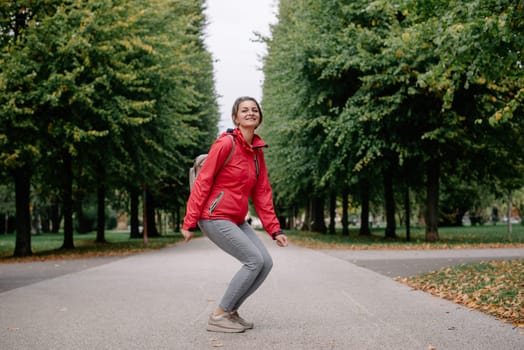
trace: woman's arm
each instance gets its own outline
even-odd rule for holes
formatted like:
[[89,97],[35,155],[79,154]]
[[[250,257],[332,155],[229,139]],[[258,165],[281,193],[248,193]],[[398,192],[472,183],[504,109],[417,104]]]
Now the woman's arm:
[[259,174],[256,186],[255,187],[252,192],[252,198],[255,209],[259,217],[266,232],[273,237],[275,233],[281,232],[280,224],[275,213],[272,194],[272,191],[269,180],[263,152],[260,149],[258,153],[259,169]]

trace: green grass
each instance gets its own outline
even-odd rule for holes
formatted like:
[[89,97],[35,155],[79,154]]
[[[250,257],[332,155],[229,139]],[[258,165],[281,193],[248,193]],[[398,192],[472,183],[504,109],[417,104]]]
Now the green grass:
[[[358,236],[358,228],[350,229],[350,236],[343,236],[339,233],[334,235],[297,231],[288,231],[287,233],[293,243],[310,248],[333,249],[438,249],[494,247],[524,247],[524,225],[514,225],[512,234],[507,233],[507,227],[500,224],[496,226],[485,225],[481,226],[439,228],[440,242],[426,243],[424,239],[424,228],[411,228],[411,241],[407,242],[405,236],[405,230],[401,228],[397,229],[397,239],[384,239],[384,228],[373,228],[371,236]],[[60,250],[63,242],[63,234],[46,234],[31,236],[33,257],[24,260],[45,260],[49,259],[132,254],[161,248],[181,242],[182,238],[181,234],[171,234],[156,238],[150,238],[146,247],[142,239],[129,239],[129,232],[106,231],[106,243],[95,243],[96,233],[74,235],[76,250]],[[14,234],[0,235],[0,262],[17,262],[25,259],[16,259],[12,257],[14,251],[16,238]]]
[[524,247],[524,225],[513,225],[512,233],[507,233],[507,225],[493,225],[458,227],[447,227],[439,228],[440,241],[433,243],[425,243],[425,228],[411,228],[411,240],[407,242],[404,228],[397,229],[397,238],[384,238],[384,228],[373,228],[371,236],[360,236],[357,228],[350,229],[350,236],[342,236],[338,231],[335,235],[298,231],[292,231],[287,233],[293,243],[310,248],[325,249],[438,249],[516,247]]
[[133,254],[158,249],[172,245],[183,240],[181,234],[171,234],[155,238],[149,238],[147,246],[142,239],[129,239],[129,232],[107,231],[105,235],[106,243],[98,243],[95,241],[96,237],[96,233],[81,234],[74,234],[74,241],[75,249],[71,250],[64,250],[60,249],[63,243],[63,234],[47,234],[35,235],[31,237],[31,243],[33,256],[21,259],[12,257],[14,251],[16,236],[13,234],[0,235],[0,262],[16,262],[28,260],[44,260],[68,258],[74,258],[100,256],[123,255]]

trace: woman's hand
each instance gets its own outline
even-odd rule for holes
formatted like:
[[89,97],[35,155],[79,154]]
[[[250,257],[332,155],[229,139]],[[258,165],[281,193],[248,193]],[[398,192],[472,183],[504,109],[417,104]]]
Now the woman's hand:
[[185,229],[181,229],[181,232],[184,237],[184,241],[187,242],[189,242],[193,237],[193,232],[190,231]]
[[275,237],[275,238],[277,245],[281,247],[286,247],[288,244],[288,240],[287,236],[283,234],[280,234]]

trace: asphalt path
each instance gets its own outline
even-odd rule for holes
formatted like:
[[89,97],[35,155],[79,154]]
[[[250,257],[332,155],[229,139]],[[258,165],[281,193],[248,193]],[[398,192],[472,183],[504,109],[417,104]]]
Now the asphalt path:
[[122,258],[118,257],[97,257],[86,259],[72,259],[54,260],[34,262],[14,263],[0,264],[0,293],[9,290],[21,287],[45,280],[95,267],[101,265],[106,264]]
[[524,249],[445,250],[441,251],[318,251],[292,246],[280,249],[267,237],[263,236],[274,260],[274,268],[264,285],[242,306],[241,315],[255,323],[255,328],[242,334],[206,333],[205,328],[208,317],[239,265],[205,238],[198,238],[189,243],[153,252],[118,258],[103,258],[0,265],[0,349],[214,349],[408,349],[498,349],[524,349],[524,337],[522,330],[489,316],[409,288],[394,281],[391,277],[409,275],[463,262],[524,257]]
[[374,271],[389,277],[406,277],[434,271],[446,267],[475,262],[495,260],[501,260],[524,259],[524,249],[520,248],[502,248],[500,249],[471,249],[431,250],[342,250],[323,250],[324,253]]

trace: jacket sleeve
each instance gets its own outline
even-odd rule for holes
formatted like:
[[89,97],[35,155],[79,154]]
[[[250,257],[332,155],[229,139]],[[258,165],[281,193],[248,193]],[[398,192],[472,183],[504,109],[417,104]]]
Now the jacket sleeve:
[[271,236],[281,230],[280,224],[275,213],[272,194],[272,190],[270,184],[263,152],[261,148],[257,155],[259,163],[259,175],[257,183],[252,192],[252,200],[258,216],[266,232]]
[[182,228],[190,230],[196,228],[204,206],[210,194],[216,175],[220,168],[227,158],[232,149],[232,143],[229,137],[222,135],[211,147],[200,171],[196,179],[189,197],[186,208],[186,212]]

